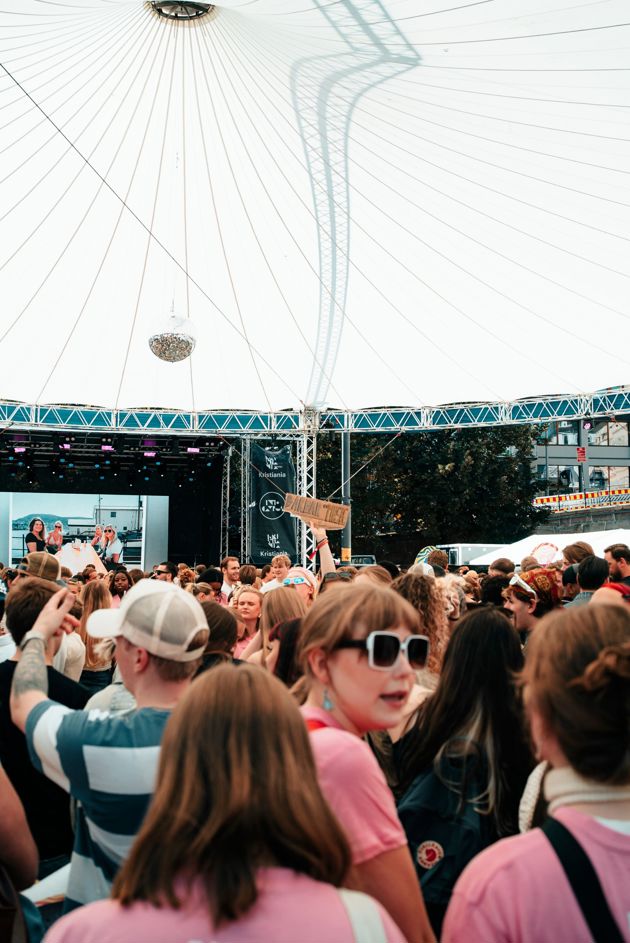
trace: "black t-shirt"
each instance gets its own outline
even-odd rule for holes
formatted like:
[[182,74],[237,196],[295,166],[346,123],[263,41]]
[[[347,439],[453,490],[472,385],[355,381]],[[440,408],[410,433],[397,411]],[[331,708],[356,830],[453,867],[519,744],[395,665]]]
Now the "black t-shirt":
[[[70,821],[70,799],[67,793],[34,768],[30,760],[25,736],[11,721],[9,701],[12,681],[17,662],[6,661],[0,665],[0,762],[13,785],[24,807],[27,819],[41,859],[49,858],[71,853],[73,843],[73,834]],[[90,696],[90,691],[48,666],[49,698],[72,709],[82,709]]]
[[42,539],[38,538],[36,535],[30,532],[26,536],[25,541],[26,549],[26,553],[31,552],[28,548],[28,544],[34,542],[36,545],[36,552],[43,552],[46,548],[46,542]]

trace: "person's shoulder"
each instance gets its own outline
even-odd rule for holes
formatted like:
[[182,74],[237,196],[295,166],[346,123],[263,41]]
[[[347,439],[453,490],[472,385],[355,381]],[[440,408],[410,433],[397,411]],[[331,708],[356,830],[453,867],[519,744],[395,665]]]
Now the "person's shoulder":
[[471,903],[478,903],[490,889],[505,884],[516,887],[521,886],[527,875],[539,870],[546,860],[553,860],[551,855],[547,854],[551,847],[545,837],[541,829],[536,828],[526,833],[502,839],[484,850],[473,859],[464,870],[456,885],[457,892],[464,895]]
[[51,700],[75,709],[79,709],[83,708],[89,698],[89,692],[77,682],[67,677],[49,665],[48,669],[49,689],[49,696]]
[[382,775],[377,761],[368,745],[356,735],[336,727],[325,727],[314,731],[311,735],[311,746],[319,764],[333,769],[336,775],[343,776],[351,773],[355,777],[363,777],[377,775],[380,779]]
[[120,905],[114,900],[99,900],[76,909],[57,920],[49,930],[46,937],[47,943],[96,943],[103,928],[120,913]]

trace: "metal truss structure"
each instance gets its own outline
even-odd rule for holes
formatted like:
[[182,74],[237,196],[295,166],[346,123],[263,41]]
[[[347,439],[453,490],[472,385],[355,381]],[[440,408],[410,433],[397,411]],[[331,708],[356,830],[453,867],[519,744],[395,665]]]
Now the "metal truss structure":
[[[316,498],[316,466],[317,434],[320,424],[320,417],[318,412],[311,408],[306,408],[303,415],[303,430],[297,442],[297,479],[298,493],[303,496]],[[306,526],[303,521],[299,519],[298,544],[302,565],[312,568],[314,559],[315,541],[312,533]]]
[[220,548],[220,558],[223,559],[229,554],[229,506],[231,465],[232,447],[230,447],[225,454],[223,464],[221,484],[221,502],[220,519],[221,523]]
[[143,409],[113,410],[87,406],[59,405],[32,405],[0,400],[0,427],[16,429],[49,429],[110,433],[145,433],[155,435],[197,436],[201,435],[255,437],[275,436],[290,438],[303,436],[312,430],[313,413],[318,417],[318,430],[374,434],[535,423],[584,418],[609,417],[630,413],[630,386],[588,394],[564,395],[523,399],[518,401],[451,404],[417,409],[397,407],[350,411],[325,410],[315,414],[313,410],[272,412],[218,410],[205,412],[191,412]]
[[[318,431],[376,434],[408,433],[444,429],[540,423],[583,418],[614,417],[630,413],[630,386],[575,396],[550,396],[507,402],[466,403],[416,409],[396,407],[355,411],[328,410],[318,411],[310,406],[298,411],[268,412],[240,411],[182,412],[150,409],[118,410],[68,405],[47,406],[0,401],[0,431],[41,430],[77,431],[108,434],[150,434],[154,436],[195,436],[238,437],[242,440],[241,459],[241,560],[249,559],[250,507],[251,500],[249,480],[250,443],[252,439],[269,437],[296,442],[298,491],[302,495],[316,497],[316,446]],[[228,552],[228,533],[230,460],[229,454],[224,466],[222,483],[221,552]],[[306,566],[313,547],[312,535],[301,521],[298,529],[301,562]]]

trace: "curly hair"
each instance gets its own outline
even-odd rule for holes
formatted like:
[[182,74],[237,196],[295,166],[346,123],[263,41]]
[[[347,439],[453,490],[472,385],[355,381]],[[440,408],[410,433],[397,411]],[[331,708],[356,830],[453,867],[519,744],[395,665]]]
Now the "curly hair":
[[442,591],[433,577],[425,576],[415,573],[407,573],[397,578],[391,585],[393,589],[409,602],[419,612],[423,625],[423,629],[429,638],[430,644],[427,667],[432,674],[440,674],[443,658],[449,639],[449,627],[445,609],[445,601]]

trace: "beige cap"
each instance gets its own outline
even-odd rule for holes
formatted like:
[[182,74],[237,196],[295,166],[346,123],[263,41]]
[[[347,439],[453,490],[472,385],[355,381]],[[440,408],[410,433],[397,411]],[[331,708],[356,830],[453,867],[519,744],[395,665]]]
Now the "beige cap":
[[170,661],[185,662],[201,657],[205,649],[206,639],[202,645],[191,651],[187,650],[194,636],[201,630],[209,631],[204,611],[192,594],[187,593],[175,585],[158,580],[142,580],[124,595],[122,603],[118,609],[103,609],[93,612],[88,618],[86,626],[88,634],[94,638],[114,638],[122,636],[133,644],[145,649],[154,655]]

